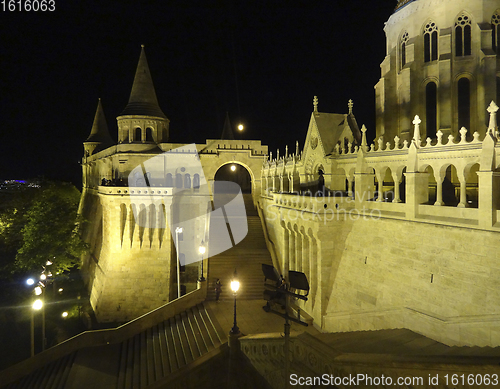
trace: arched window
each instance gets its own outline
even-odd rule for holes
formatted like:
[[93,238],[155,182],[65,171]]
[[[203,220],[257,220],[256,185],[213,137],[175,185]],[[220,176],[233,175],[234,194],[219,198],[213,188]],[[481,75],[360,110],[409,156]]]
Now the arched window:
[[406,62],[406,47],[408,43],[409,37],[408,33],[406,31],[401,38],[400,47],[400,54],[401,62],[400,60],[401,66],[402,69],[405,66]]
[[191,179],[190,174],[185,174],[184,179],[184,188],[191,188]]
[[134,140],[136,142],[140,142],[142,139],[142,132],[141,128],[137,128],[135,129]]
[[463,126],[470,131],[470,80],[466,77],[459,79],[457,87],[458,91],[458,127],[460,130]]
[[177,173],[176,176],[176,188],[182,188],[183,181],[182,176],[180,173]]
[[147,129],[146,127],[146,142],[154,142],[153,135],[152,131],[153,132],[152,128],[148,127]]
[[470,17],[465,14],[460,15],[455,24],[455,56],[464,56],[471,55],[471,22]]
[[427,137],[432,139],[436,138],[437,126],[437,87],[435,82],[429,82],[426,86],[426,129]]
[[168,173],[166,176],[166,187],[171,187],[175,186],[173,184],[173,177],[171,173]]
[[498,49],[500,44],[500,15],[499,11],[496,11],[494,15],[493,14],[491,22],[492,32],[492,47],[494,51],[498,53]]
[[195,189],[199,189],[200,187],[200,178],[199,174],[195,174],[193,177],[193,188]]
[[424,62],[434,61],[438,59],[438,30],[437,26],[434,22],[430,22],[426,24],[424,31]]

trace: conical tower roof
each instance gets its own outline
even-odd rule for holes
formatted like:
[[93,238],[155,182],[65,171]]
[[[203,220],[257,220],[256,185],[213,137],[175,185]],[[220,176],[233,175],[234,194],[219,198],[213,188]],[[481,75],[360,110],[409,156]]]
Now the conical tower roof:
[[232,129],[231,123],[230,121],[228,112],[226,112],[226,116],[224,124],[223,129],[221,136],[221,140],[233,140],[235,139],[234,136]]
[[98,104],[93,123],[92,127],[91,132],[85,143],[90,142],[96,142],[101,143],[105,146],[114,144],[114,142],[110,136],[106,120],[102,106],[101,99],[99,99]]
[[127,105],[120,116],[131,115],[152,116],[157,117],[166,118],[165,114],[161,110],[158,103],[156,94],[148,64],[145,53],[144,47],[142,44],[141,52],[129,100]]

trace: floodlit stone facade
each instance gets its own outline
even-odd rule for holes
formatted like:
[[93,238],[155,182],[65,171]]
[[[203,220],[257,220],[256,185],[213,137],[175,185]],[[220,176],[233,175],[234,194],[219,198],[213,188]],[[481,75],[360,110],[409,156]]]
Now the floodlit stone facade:
[[[189,145],[168,143],[169,133],[169,121],[159,107],[144,50],[141,53],[128,105],[118,117],[118,141],[116,145],[110,136],[100,100],[90,135],[84,143],[84,156],[82,160],[83,184],[80,212],[87,221],[83,236],[90,245],[90,253],[83,258],[83,271],[90,293],[90,301],[99,322],[121,322],[135,318],[177,297],[176,236],[170,229],[182,216],[193,220],[191,229],[183,231],[179,254],[185,258],[200,258],[197,246],[186,242],[207,242],[207,215],[212,209],[211,193],[204,196],[200,188],[210,188],[218,170],[227,164],[239,164],[249,172],[252,192],[256,198],[260,193],[260,169],[269,151],[257,140],[209,139],[204,144]],[[203,168],[202,174],[190,173],[191,166],[179,164],[167,165],[165,153],[178,153],[180,159],[189,156]],[[145,166],[152,158],[156,158],[153,172],[146,172]],[[144,174],[132,172],[142,167]],[[208,260],[205,258],[205,276]],[[200,267],[199,261],[192,266]],[[174,196],[181,191],[183,196]]]
[[323,331],[352,331],[394,328],[407,328],[450,345],[500,346],[500,308],[498,287],[500,283],[500,209],[499,136],[497,124],[498,69],[498,26],[500,1],[415,0],[400,2],[386,24],[387,55],[381,65],[382,75],[376,87],[377,122],[375,143],[369,146],[366,141],[366,128],[362,128],[359,142],[353,131],[351,139],[337,126],[326,124],[327,114],[318,111],[315,99],[304,148],[295,155],[268,159],[262,169],[262,195],[259,204],[273,257],[281,271],[293,270],[305,272],[311,285],[308,302],[297,301],[296,305],[313,318],[315,325]]

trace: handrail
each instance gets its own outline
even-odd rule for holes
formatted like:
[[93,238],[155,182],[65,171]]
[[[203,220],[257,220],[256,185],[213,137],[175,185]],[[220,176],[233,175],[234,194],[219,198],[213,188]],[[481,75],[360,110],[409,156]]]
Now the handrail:
[[2,386],[12,383],[51,362],[86,347],[97,346],[119,343],[153,326],[158,323],[168,319],[185,310],[190,307],[200,303],[206,299],[207,291],[207,283],[199,283],[197,289],[189,293],[116,328],[110,329],[86,331],[75,336],[28,359],[22,361],[0,372],[0,382]]

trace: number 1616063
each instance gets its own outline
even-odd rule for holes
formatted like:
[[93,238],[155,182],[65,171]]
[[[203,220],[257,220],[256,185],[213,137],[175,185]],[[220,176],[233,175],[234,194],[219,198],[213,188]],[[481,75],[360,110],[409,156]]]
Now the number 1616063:
[[51,12],[55,11],[56,7],[55,0],[1,0],[0,3],[1,11],[4,12]]

